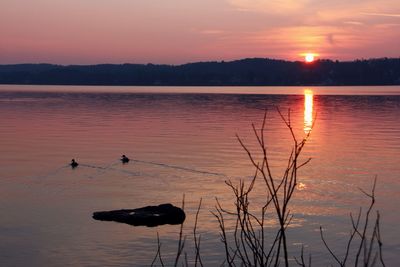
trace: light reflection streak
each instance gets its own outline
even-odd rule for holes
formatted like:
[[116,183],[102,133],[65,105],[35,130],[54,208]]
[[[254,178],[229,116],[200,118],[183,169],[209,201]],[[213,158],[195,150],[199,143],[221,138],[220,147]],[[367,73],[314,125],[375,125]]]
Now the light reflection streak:
[[312,90],[306,89],[304,92],[304,131],[306,134],[310,132],[312,128],[313,120],[313,94]]

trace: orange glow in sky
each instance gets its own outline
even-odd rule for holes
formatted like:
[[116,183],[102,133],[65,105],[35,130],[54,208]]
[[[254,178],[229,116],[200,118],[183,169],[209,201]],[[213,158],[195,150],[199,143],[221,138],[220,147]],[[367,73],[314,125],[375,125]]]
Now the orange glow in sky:
[[39,0],[35,1],[17,0],[0,0],[0,64],[30,63],[83,64],[112,63],[152,63],[179,64],[198,61],[231,60],[256,57],[281,59],[295,61],[303,51],[317,51],[325,58],[336,60],[350,60],[364,58],[399,57],[400,30],[400,0],[370,0],[366,1],[352,0],[343,1],[331,0],[322,1],[318,0],[299,1],[289,0],[272,1],[266,0],[229,0],[219,1],[211,0],[193,1],[171,0],[134,1],[118,0],[109,1],[89,0]]

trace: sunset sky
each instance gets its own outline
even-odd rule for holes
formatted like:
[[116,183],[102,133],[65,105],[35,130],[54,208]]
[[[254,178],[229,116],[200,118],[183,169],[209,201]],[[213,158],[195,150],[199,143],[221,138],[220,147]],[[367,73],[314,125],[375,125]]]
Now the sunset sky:
[[302,55],[307,52],[316,53],[318,57],[342,60],[378,57],[400,57],[400,0],[218,0],[16,0],[0,0],[0,64],[21,63],[37,63],[41,62],[63,64],[130,63],[155,63],[178,64],[197,61],[222,60],[230,60],[248,57],[264,57],[291,60],[302,60]]

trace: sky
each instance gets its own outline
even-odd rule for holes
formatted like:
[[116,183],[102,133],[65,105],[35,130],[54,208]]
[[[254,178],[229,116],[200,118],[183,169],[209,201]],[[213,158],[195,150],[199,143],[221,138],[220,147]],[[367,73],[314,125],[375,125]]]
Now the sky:
[[30,63],[82,64],[117,63],[135,63],[180,64],[189,62],[231,60],[256,57],[290,60],[302,60],[305,53],[315,53],[319,59],[348,60],[385,57],[400,57],[400,0],[394,0],[0,0],[0,64]]

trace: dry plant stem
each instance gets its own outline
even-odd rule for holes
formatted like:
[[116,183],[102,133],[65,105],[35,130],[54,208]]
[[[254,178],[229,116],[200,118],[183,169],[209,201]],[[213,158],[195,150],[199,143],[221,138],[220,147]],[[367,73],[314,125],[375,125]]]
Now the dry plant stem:
[[344,266],[344,263],[341,261],[339,259],[335,254],[330,248],[326,242],[323,235],[323,230],[321,226],[320,227],[320,235],[323,242],[325,246],[329,252],[335,260],[340,266]]
[[157,234],[157,252],[151,264],[151,267],[153,267],[155,263],[157,260],[158,259],[159,259],[161,266],[164,267],[164,263],[163,263],[161,255],[161,243],[160,241],[158,231]]
[[[376,182],[377,178],[375,177],[373,186],[371,194],[366,193],[365,191],[360,188],[359,190],[365,194],[365,195],[371,199],[371,202],[366,214],[364,227],[363,230],[359,247],[356,258],[356,262],[355,264],[357,267],[362,248],[364,248],[364,265],[365,265],[367,245],[366,234],[368,227],[370,213],[375,203],[375,192]],[[371,246],[373,245],[374,235],[373,233],[372,238],[370,245]]]
[[[360,226],[362,215],[362,209],[359,210],[357,220],[354,220],[352,213],[350,216],[352,228],[349,239],[347,243],[344,259],[340,260],[338,256],[331,250],[326,241],[323,234],[322,227],[320,227],[320,232],[321,238],[325,246],[337,263],[341,266],[346,266],[352,243],[357,239],[359,243],[355,252],[354,266],[358,267],[362,253],[362,261],[361,265],[365,267],[371,266],[375,266],[378,258],[382,266],[385,266],[382,253],[382,243],[380,233],[380,215],[378,211],[376,213],[376,217],[374,225],[372,229],[372,233],[368,239],[369,224],[371,213],[375,204],[375,192],[377,177],[375,177],[371,193],[368,193],[361,189],[359,190],[370,199],[370,204],[367,211],[363,217],[362,224]],[[377,242],[379,248],[375,248]]]
[[377,238],[379,249],[379,259],[382,265],[385,267],[385,264],[383,258],[382,247],[383,245],[380,232],[380,214],[378,210],[377,212],[377,219],[376,223],[377,227]]
[[195,267],[197,267],[197,266],[199,263],[201,267],[203,267],[203,264],[200,255],[200,249],[201,235],[197,236],[197,232],[196,234],[197,228],[198,218],[201,207],[202,201],[202,199],[200,199],[199,205],[196,213],[194,229],[193,228],[193,232],[195,247]]
[[216,213],[212,211],[212,213],[216,218],[218,222],[221,231],[220,234],[221,241],[224,245],[225,251],[225,256],[228,266],[234,266],[233,262],[235,258],[237,251],[234,252],[234,256],[232,258],[230,251],[229,245],[228,244],[227,237],[225,229],[226,229],[223,214],[223,210],[217,198],[216,199],[217,205],[215,209],[216,209]]
[[[180,257],[183,251],[184,245],[185,245],[186,237],[183,237],[183,224],[182,222],[180,229],[178,245],[177,253],[174,265],[174,267],[177,267],[179,260]],[[185,195],[183,195],[182,206],[182,210],[184,210],[185,200]]]
[[[247,154],[256,171],[248,187],[246,187],[244,181],[240,181],[236,187],[230,180],[226,182],[234,194],[236,211],[230,212],[223,209],[219,203],[216,208],[217,212],[213,214],[218,220],[220,226],[222,238],[221,239],[225,246],[226,256],[226,260],[229,266],[235,266],[235,256],[242,266],[278,266],[283,259],[285,267],[289,266],[289,259],[286,236],[286,230],[290,222],[292,217],[288,208],[290,200],[295,190],[297,183],[297,171],[311,160],[309,159],[298,165],[299,156],[310,134],[310,132],[300,141],[298,141],[292,128],[289,109],[287,116],[285,116],[278,110],[283,121],[289,130],[292,138],[293,147],[288,159],[286,168],[282,176],[278,177],[274,176],[270,164],[265,138],[265,133],[267,117],[267,113],[265,111],[261,128],[258,131],[256,127],[253,123],[252,128],[262,155],[260,160],[255,157],[252,152],[247,147],[239,136],[237,136],[238,141]],[[254,187],[255,181],[260,178],[266,186],[266,198],[261,210],[261,215],[257,216],[250,211],[250,202],[249,197]],[[275,238],[268,248],[266,248],[266,234],[264,230],[266,221],[267,211],[272,208],[277,220],[279,226]],[[232,215],[236,217],[236,223],[233,235],[234,241],[233,249],[228,243],[224,221],[224,216]]]
[[302,267],[311,267],[311,254],[309,255],[308,266],[305,262],[304,255],[304,246],[302,246],[301,251],[301,256],[299,261],[295,256],[294,258],[297,264]]
[[[181,262],[182,266],[189,266],[188,256],[184,249],[186,241],[186,236],[183,235],[183,222],[180,227],[179,237],[178,244],[177,252],[174,263],[174,266],[178,266],[179,262]],[[195,250],[195,266],[199,266],[203,267],[203,265],[200,254],[200,250],[201,236],[197,234],[197,228],[199,215],[202,203],[202,199],[200,199],[199,205],[197,209],[193,231]],[[158,232],[157,233],[157,243],[158,245],[157,252],[150,266],[155,266],[157,259],[159,260],[161,265],[164,266],[164,264],[161,255],[161,244]],[[182,206],[182,210],[184,210],[185,202],[185,195],[183,195]],[[182,253],[185,259],[181,260]]]

